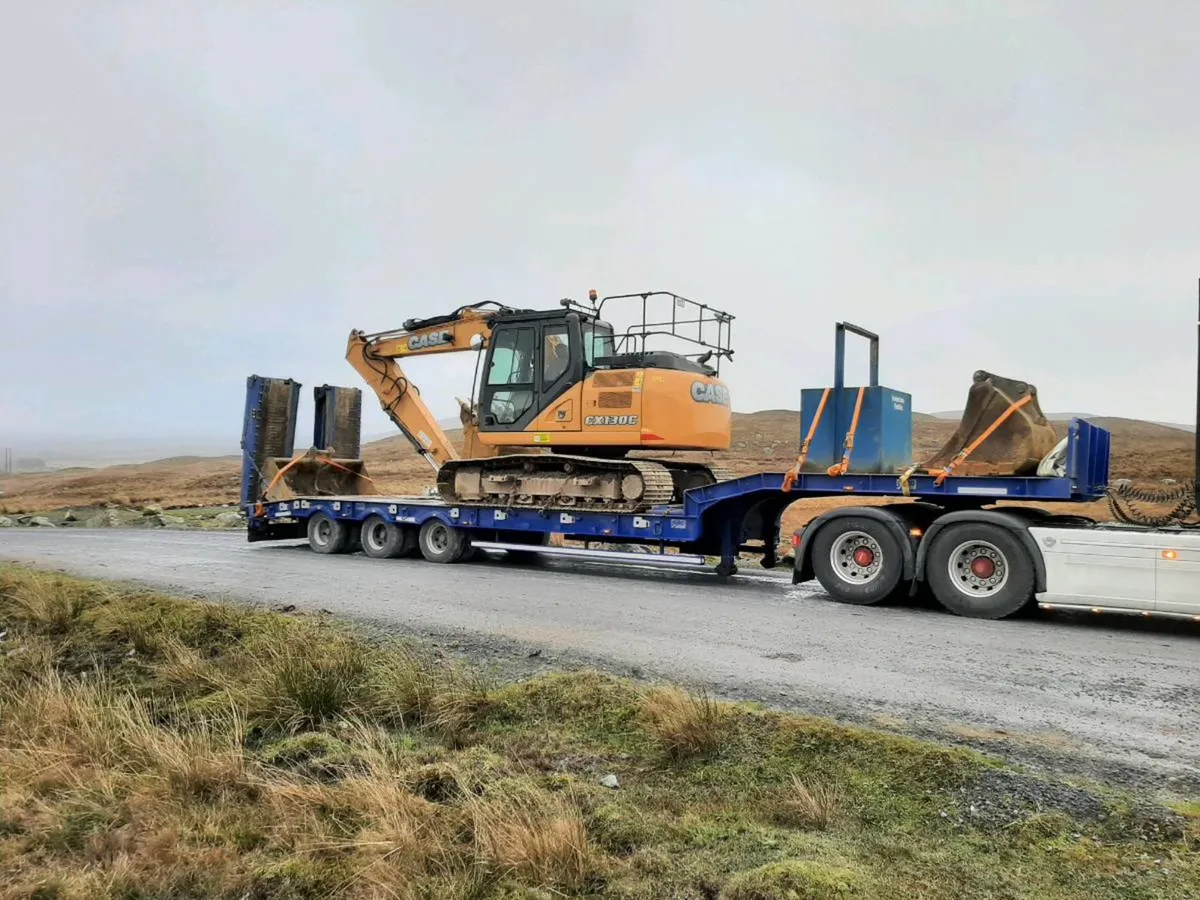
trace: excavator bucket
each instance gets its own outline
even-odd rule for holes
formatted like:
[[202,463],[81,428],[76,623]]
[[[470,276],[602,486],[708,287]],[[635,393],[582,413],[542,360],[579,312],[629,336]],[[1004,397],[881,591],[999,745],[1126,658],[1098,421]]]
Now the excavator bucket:
[[311,449],[304,454],[293,458],[268,458],[262,472],[262,478],[267,484],[263,499],[270,502],[293,499],[297,497],[332,496],[378,495],[379,491],[368,475],[362,460],[334,458],[322,452]]
[[966,449],[970,452],[953,467],[956,474],[1001,474],[1034,475],[1042,459],[1054,449],[1059,439],[1054,428],[1048,421],[1039,406],[1036,386],[1025,382],[1006,378],[981,370],[976,372],[959,425],[948,441],[922,468],[941,471]]

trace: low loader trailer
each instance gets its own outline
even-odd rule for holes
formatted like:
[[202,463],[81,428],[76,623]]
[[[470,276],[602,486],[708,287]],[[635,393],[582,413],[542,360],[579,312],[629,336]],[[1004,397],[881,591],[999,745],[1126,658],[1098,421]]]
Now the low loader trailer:
[[[1082,419],[1071,420],[1064,439],[1010,472],[974,451],[1034,433],[1044,424],[1032,386],[979,372],[956,439],[962,446],[932,467],[911,465],[911,398],[878,384],[878,337],[854,326],[838,323],[834,387],[803,392],[800,455],[791,471],[730,477],[682,490],[682,502],[656,505],[634,513],[550,503],[452,503],[437,495],[391,496],[379,492],[358,455],[360,394],[353,388],[318,386],[312,450],[294,455],[295,424],[301,385],[293,380],[249,376],[242,439],[242,499],[250,541],[302,540],[321,554],[360,552],[371,558],[417,558],[448,565],[498,553],[516,561],[544,556],[709,572],[718,577],[736,577],[739,559],[756,555],[763,569],[778,566],[782,512],[795,501],[822,496],[877,498],[871,504],[848,504],[821,514],[791,535],[793,585],[816,580],[833,601],[868,606],[927,592],[949,611],[964,617],[1001,619],[1035,607],[1200,620],[1200,528],[1182,522],[1195,508],[1195,485],[1177,486],[1157,495],[1109,484],[1110,433]],[[844,386],[844,342],[847,331],[871,339],[870,383],[858,388]],[[1101,524],[1079,515],[1055,515],[1025,503],[1078,504],[1107,498],[1125,521]],[[1130,500],[1176,501],[1172,522],[1137,517]],[[987,404],[1002,395],[998,416]],[[985,413],[970,424],[973,404]],[[1008,428],[1022,414],[1032,423]]]

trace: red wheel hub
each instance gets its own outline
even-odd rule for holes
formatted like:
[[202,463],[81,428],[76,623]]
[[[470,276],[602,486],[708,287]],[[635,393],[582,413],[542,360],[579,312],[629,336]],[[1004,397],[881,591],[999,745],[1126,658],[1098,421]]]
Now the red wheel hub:
[[864,547],[860,547],[854,551],[853,558],[855,563],[860,567],[868,567],[875,561],[875,554],[870,548]]
[[972,561],[970,566],[972,574],[981,579],[991,578],[995,573],[995,565],[992,560],[986,557],[978,557]]

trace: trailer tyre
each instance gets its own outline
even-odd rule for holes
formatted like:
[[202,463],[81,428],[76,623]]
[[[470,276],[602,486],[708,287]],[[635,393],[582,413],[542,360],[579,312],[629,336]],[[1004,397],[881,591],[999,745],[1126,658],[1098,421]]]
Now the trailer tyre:
[[935,535],[925,559],[925,578],[934,596],[943,607],[960,616],[987,619],[1000,619],[1016,614],[1033,603],[1035,590],[1035,569],[1029,554],[1016,536],[1006,529],[992,524],[968,522],[950,525]]
[[448,525],[439,518],[433,517],[422,524],[418,537],[420,551],[426,560],[438,563],[452,563],[461,561],[469,554],[472,548],[468,537],[463,530]]
[[361,542],[363,551],[368,557],[393,559],[407,554],[414,548],[415,536],[411,529],[388,521],[379,515],[371,515],[363,523],[361,529]]
[[896,592],[904,573],[904,559],[901,547],[887,526],[875,519],[849,517],[835,519],[822,526],[813,538],[811,560],[814,574],[823,588],[838,602],[859,605],[871,605],[883,602]]
[[350,547],[352,537],[349,523],[332,517],[323,512],[317,512],[309,517],[307,528],[307,538],[312,550],[318,553],[331,554],[346,552]]

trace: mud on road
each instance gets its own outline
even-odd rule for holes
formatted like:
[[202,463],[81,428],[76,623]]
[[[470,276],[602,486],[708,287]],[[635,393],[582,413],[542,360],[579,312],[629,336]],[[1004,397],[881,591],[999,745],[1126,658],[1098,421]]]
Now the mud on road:
[[975,747],[1060,774],[1079,774],[1115,785],[1196,795],[1200,785],[1200,628],[1123,619],[1034,618],[999,622],[961,619],[934,609],[906,607],[861,608],[831,603],[815,586],[791,586],[787,572],[754,572],[725,582],[707,573],[664,573],[614,566],[547,564],[527,568],[498,561],[442,566],[418,560],[377,561],[361,556],[320,556],[295,543],[248,545],[243,534],[125,531],[0,531],[0,560],[24,562],[84,576],[131,581],[186,595],[334,613],[388,631],[420,635],[511,675],[554,667],[593,666],[635,677],[672,679],[725,696]]

